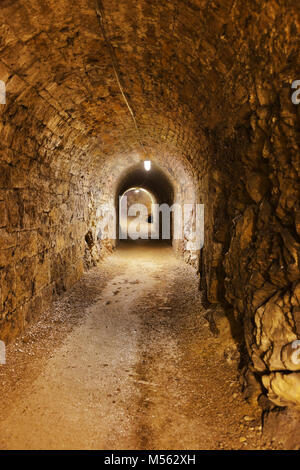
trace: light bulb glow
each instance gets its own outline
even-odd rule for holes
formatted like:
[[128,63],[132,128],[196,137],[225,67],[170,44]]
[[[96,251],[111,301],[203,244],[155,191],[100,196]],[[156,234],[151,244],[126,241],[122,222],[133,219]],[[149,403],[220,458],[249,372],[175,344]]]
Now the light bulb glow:
[[144,162],[144,167],[146,171],[150,171],[151,167],[151,161],[147,160],[145,161]]

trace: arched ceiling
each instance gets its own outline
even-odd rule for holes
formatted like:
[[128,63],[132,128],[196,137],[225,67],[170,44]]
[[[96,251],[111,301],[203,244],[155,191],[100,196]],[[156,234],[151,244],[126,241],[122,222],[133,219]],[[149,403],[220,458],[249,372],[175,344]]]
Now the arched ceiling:
[[154,194],[159,203],[165,202],[172,206],[174,195],[174,189],[170,181],[160,168],[152,164],[151,171],[148,172],[144,170],[142,163],[141,163],[133,167],[130,167],[126,173],[121,176],[116,196],[122,194],[130,188],[137,186],[144,188]]
[[[285,1],[284,15],[281,10],[280,1],[236,0],[175,0],[162,2],[158,0],[104,0],[107,34],[114,48],[124,89],[134,111],[143,144],[150,154],[160,154],[169,160],[180,159],[197,166],[207,151],[207,135],[216,128],[222,128],[225,134],[232,133],[236,125],[242,125],[245,116],[249,116],[248,91],[253,75],[259,76],[261,72],[272,77],[272,63],[285,57],[286,63],[295,59],[299,41],[299,8],[290,0]],[[28,141],[38,149],[40,157],[63,173],[95,175],[108,157],[117,155],[123,159],[142,152],[131,117],[116,82],[109,53],[102,36],[95,9],[95,0],[59,0],[2,0],[0,12],[0,74],[7,84],[8,102],[5,112],[8,127],[12,119],[28,136]],[[288,66],[284,65],[282,73],[283,79],[290,79]]]

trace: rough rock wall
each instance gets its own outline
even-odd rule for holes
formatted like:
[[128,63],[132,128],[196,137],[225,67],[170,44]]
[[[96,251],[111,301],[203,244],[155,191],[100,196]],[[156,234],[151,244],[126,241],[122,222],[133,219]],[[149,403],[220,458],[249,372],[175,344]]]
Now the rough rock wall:
[[[239,157],[242,163],[238,180],[241,184],[231,192],[230,203],[234,205],[233,198],[237,199],[240,205],[245,204],[234,215],[233,226],[229,228],[231,239],[223,264],[225,271],[226,300],[236,309],[243,318],[246,342],[254,372],[264,375],[263,382],[274,402],[281,405],[286,404],[300,405],[299,373],[290,374],[291,366],[282,359],[282,348],[300,337],[299,322],[299,227],[296,222],[299,216],[299,111],[291,102],[291,92],[288,88],[278,87],[278,83],[284,84],[295,72],[285,70],[284,74],[279,72],[263,82],[257,78],[250,90],[250,99],[251,109],[249,134],[244,137]],[[289,392],[285,391],[284,382],[289,374]],[[270,372],[278,372],[275,381],[271,378]],[[282,390],[280,390],[280,377],[282,381]],[[300,363],[296,369],[300,370]]]
[[272,401],[278,405],[300,407],[300,361],[292,362],[291,356],[300,337],[299,318],[299,169],[300,108],[291,102],[291,83],[300,76],[300,70],[296,60],[300,34],[299,8],[289,10],[272,2],[266,2],[271,7],[263,11],[257,4],[252,4],[251,15],[246,16],[245,9],[240,11],[238,21],[241,27],[240,51],[245,50],[243,73],[230,75],[230,90],[236,90],[224,107],[234,103],[237,118],[207,132],[212,154],[209,164],[209,187],[207,206],[211,215],[207,229],[206,244],[202,258],[204,281],[208,300],[214,303],[223,299],[234,308],[235,316],[242,322],[249,358],[249,365]]
[[[55,295],[60,293],[79,279],[83,271],[82,259],[85,247],[84,239],[88,217],[86,188],[81,182],[59,172],[55,172],[47,163],[47,153],[56,152],[54,143],[49,139],[38,142],[42,137],[40,133],[25,133],[24,122],[21,129],[17,125],[17,109],[14,118],[3,122],[1,129],[0,199],[0,285],[1,339],[7,340],[15,335],[35,316],[48,307]],[[41,123],[28,118],[28,130],[40,128]],[[43,163],[39,162],[37,158],[43,158]]]

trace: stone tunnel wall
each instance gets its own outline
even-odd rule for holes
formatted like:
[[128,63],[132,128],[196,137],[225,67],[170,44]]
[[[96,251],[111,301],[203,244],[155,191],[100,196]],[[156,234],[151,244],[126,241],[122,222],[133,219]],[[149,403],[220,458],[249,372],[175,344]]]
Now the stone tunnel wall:
[[[292,343],[300,338],[299,229],[299,179],[300,107],[292,103],[292,82],[300,76],[300,70],[296,60],[300,34],[299,11],[287,11],[274,8],[268,11],[265,16],[259,15],[260,10],[252,11],[252,17],[248,19],[248,27],[252,33],[248,38],[248,47],[244,65],[245,76],[234,70],[229,75],[228,101],[224,99],[223,106],[228,109],[234,105],[235,118],[229,123],[210,129],[206,133],[210,148],[208,193],[206,200],[207,210],[210,214],[206,228],[206,242],[202,255],[202,284],[206,291],[208,302],[215,303],[221,301],[233,307],[235,316],[243,325],[250,367],[272,401],[281,406],[290,405],[300,407],[300,361],[291,362]],[[266,34],[260,39],[259,28],[263,22]],[[243,48],[243,39],[238,47]]]
[[[86,250],[85,263],[86,268],[96,264],[104,256],[110,253],[116,248],[118,236],[116,229],[118,205],[119,187],[126,176],[138,166],[144,166],[139,152],[133,152],[124,159],[115,156],[107,159],[99,171],[98,180],[94,181],[90,194],[91,198],[89,204],[90,209],[89,218],[89,230],[92,249]],[[176,158],[173,154],[162,150],[151,155],[152,164],[167,178],[174,194],[171,204],[178,204],[183,208],[185,203],[195,206],[200,200],[199,183],[195,177],[196,173],[187,161]],[[182,224],[183,239],[172,240],[172,245],[176,253],[184,258],[186,262],[198,269],[199,250],[192,241],[195,230],[195,209],[191,214],[186,224]]]
[[[56,153],[56,143],[53,136],[43,140],[42,132],[50,135],[50,130],[45,130],[42,123],[28,117],[28,131],[18,126],[18,116],[22,109],[15,107],[15,114],[1,124],[0,209],[0,285],[1,339],[5,340],[14,336],[30,321],[49,306],[54,296],[66,289],[79,279],[83,271],[83,255],[85,248],[85,236],[89,217],[88,202],[88,193],[82,181],[73,179],[71,175],[56,171],[47,164],[47,154]],[[44,162],[38,161],[39,156]]]
[[[291,90],[287,87],[277,85],[292,77],[288,70],[285,73],[262,78],[257,76],[249,90],[250,117],[248,130],[237,133],[240,144],[231,145],[231,150],[241,160],[230,184],[228,211],[232,219],[228,234],[230,240],[222,263],[225,277],[225,297],[243,319],[246,343],[251,360],[251,367],[259,375],[263,375],[263,384],[268,389],[270,398],[279,405],[293,404],[300,406],[300,373],[289,373],[293,370],[300,370],[300,364],[292,366],[282,358],[282,348],[300,337],[299,316],[300,287],[299,280],[299,204],[299,110],[291,102]],[[232,188],[232,181],[237,184]]]

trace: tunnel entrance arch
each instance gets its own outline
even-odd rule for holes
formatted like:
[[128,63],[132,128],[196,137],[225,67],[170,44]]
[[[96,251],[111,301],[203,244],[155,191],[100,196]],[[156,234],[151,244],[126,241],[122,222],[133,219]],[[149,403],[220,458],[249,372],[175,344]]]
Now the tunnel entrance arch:
[[203,203],[197,179],[189,162],[185,157],[172,153],[151,154],[151,171],[145,171],[144,161],[138,152],[133,152],[123,157],[113,155],[107,162],[103,162],[102,172],[107,176],[101,186],[95,192],[95,198],[97,199],[94,222],[91,228],[94,238],[100,233],[100,239],[98,236],[98,244],[100,251],[100,258],[104,257],[118,247],[119,243],[118,229],[119,225],[119,196],[129,189],[135,187],[143,188],[153,194],[158,203],[169,207],[180,206],[181,210],[187,206],[193,207],[188,219],[182,221],[182,237],[177,237],[177,223],[174,230],[174,215],[171,211],[171,236],[169,241],[176,253],[184,258],[186,262],[199,269],[200,249],[196,247],[191,237],[195,231],[196,205]]
[[149,240],[154,232],[154,226],[153,213],[157,200],[153,193],[152,193],[147,189],[138,186],[127,189],[124,193],[119,195],[119,226],[117,230],[119,229],[119,237],[122,241],[128,238],[137,240],[140,239]]
[[[151,237],[151,228],[154,235],[153,224],[153,212],[155,204],[159,206],[165,205],[171,207],[174,202],[174,188],[170,180],[161,168],[156,164],[151,164],[151,171],[146,171],[142,162],[139,163],[128,168],[121,176],[118,183],[115,196],[116,218],[117,226],[116,230],[117,236],[117,246],[122,238],[122,220],[120,220],[120,202],[125,194],[130,195],[131,202],[144,204],[145,200],[144,195],[148,194],[151,201],[151,207],[147,207],[147,215],[142,233],[145,239],[145,232],[147,231],[149,240]],[[158,229],[157,237],[154,239],[162,240],[162,214],[159,212]],[[173,214],[171,213],[169,224],[170,224],[170,238],[166,242],[172,243],[173,227]],[[126,209],[130,209],[127,204]]]

